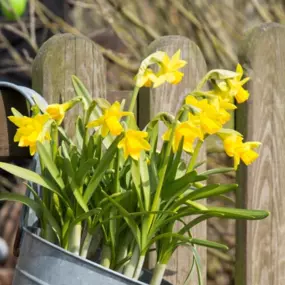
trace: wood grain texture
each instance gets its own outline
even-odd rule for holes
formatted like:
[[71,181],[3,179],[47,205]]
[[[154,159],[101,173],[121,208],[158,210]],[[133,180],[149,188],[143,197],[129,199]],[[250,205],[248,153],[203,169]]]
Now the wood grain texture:
[[[71,76],[75,75],[80,79],[91,94],[93,98],[98,97],[106,97],[106,73],[104,59],[92,41],[84,37],[75,36],[71,34],[62,34],[54,36],[45,43],[41,48],[35,59],[32,69],[33,89],[39,92],[50,103],[64,102],[74,97],[75,95],[72,84]],[[78,108],[74,108],[72,112],[68,112],[65,118],[64,123],[65,128],[71,137],[74,135],[74,119],[78,113]]]
[[248,85],[251,95],[247,104],[243,104],[237,115],[237,129],[245,134],[245,140],[261,141],[260,158],[252,165],[246,168],[242,167],[238,174],[238,180],[240,187],[238,194],[238,206],[242,207],[269,210],[272,214],[266,219],[261,221],[247,222],[238,222],[237,229],[237,256],[236,285],[281,285],[285,284],[285,201],[284,189],[285,181],[284,169],[285,153],[284,143],[285,131],[285,106],[284,102],[285,96],[285,27],[277,24],[272,23],[262,25],[252,30],[245,39],[242,45],[240,53],[240,61],[244,66],[252,79]]
[[129,105],[131,100],[132,92],[131,90],[108,90],[107,93],[107,98],[110,103],[114,103],[115,101],[122,102],[122,100],[125,100],[124,110],[128,110]]
[[[143,127],[149,119],[155,116],[158,112],[167,111],[174,114],[179,108],[186,94],[195,88],[200,79],[206,74],[206,64],[201,52],[195,43],[184,37],[178,36],[166,36],[160,38],[152,43],[148,49],[148,54],[158,50],[166,51],[171,56],[179,49],[181,49],[181,58],[189,63],[183,68],[184,77],[181,83],[177,85],[163,84],[162,86],[155,89],[150,89],[148,93],[146,88],[139,96],[139,105],[138,109],[139,115],[139,121],[140,127]],[[190,249],[181,247],[174,254],[170,262],[166,272],[166,279],[176,285],[183,284],[192,263],[192,253]],[[192,233],[194,237],[206,238],[206,222],[195,227]],[[206,250],[200,247],[199,252],[201,257],[204,270],[203,274],[204,284],[206,281]],[[155,264],[155,256],[152,256],[148,263],[151,269]],[[195,272],[190,283],[192,285],[198,284]],[[201,151],[200,161],[205,159],[205,149]],[[180,225],[176,224],[176,229],[178,229]],[[185,220],[189,221],[190,217]]]

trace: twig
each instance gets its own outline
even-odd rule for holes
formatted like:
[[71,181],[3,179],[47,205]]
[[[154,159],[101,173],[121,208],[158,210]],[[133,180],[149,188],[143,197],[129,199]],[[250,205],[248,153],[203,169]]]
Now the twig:
[[38,46],[36,40],[36,36],[35,19],[35,0],[30,0],[29,6],[30,22],[30,41],[35,51],[39,50],[38,49]]
[[143,30],[150,36],[154,39],[160,37],[160,34],[151,27],[145,23],[143,23],[133,12],[128,9],[124,7],[121,7],[122,14],[129,20],[134,24]]
[[18,51],[14,48],[8,40],[3,34],[0,29],[0,38],[2,41],[6,46],[7,50],[16,63],[16,64],[20,66],[25,64],[25,63],[22,58]]
[[202,26],[198,19],[197,19],[193,13],[185,8],[178,0],[172,0],[171,2],[183,16],[187,18],[191,23],[199,29],[202,29]]
[[266,22],[271,22],[272,20],[271,16],[270,15],[266,9],[255,0],[251,0],[251,2],[262,19]]

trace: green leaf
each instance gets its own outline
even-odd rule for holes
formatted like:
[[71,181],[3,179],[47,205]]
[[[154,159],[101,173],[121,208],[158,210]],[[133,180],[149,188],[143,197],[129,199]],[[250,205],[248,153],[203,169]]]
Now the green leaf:
[[95,98],[94,100],[101,109],[109,109],[111,106],[111,104],[104,98]]
[[205,171],[205,172],[200,173],[200,175],[204,175],[207,176],[217,174],[225,173],[235,171],[235,169],[231,167],[227,167],[225,168],[217,168]]
[[73,193],[76,199],[76,200],[81,207],[85,212],[88,212],[89,210],[89,208],[87,204],[84,199],[83,195],[82,195],[80,190],[78,188],[77,189],[75,184],[74,186],[72,182],[71,186],[73,186],[74,190],[73,188]]
[[92,96],[89,93],[87,89],[79,78],[73,75],[72,78],[72,80],[73,86],[77,96],[85,98],[86,101],[90,104],[92,100]]
[[32,94],[32,98],[35,103],[41,111],[43,113],[45,113],[46,109],[47,105],[46,107],[46,103],[44,103],[43,99],[40,99],[41,97],[40,98],[36,95],[38,94],[34,94],[33,96]]
[[94,101],[92,101],[89,106],[86,112],[85,121],[84,120],[85,125],[85,127],[88,123],[92,114],[93,113],[96,106],[96,102]]
[[121,140],[123,136],[121,133],[121,135],[117,137],[107,150],[100,161],[85,191],[84,196],[84,200],[86,204],[89,201],[93,194],[95,192],[105,173],[105,172],[113,159],[117,150],[117,146],[120,140]]
[[201,215],[196,218],[192,220],[181,229],[180,230],[178,233],[183,235],[184,234],[191,229],[191,228],[207,219],[211,218],[211,216],[206,214],[202,215]]
[[141,178],[139,166],[139,162],[138,162],[134,160],[131,163],[131,172],[133,180],[134,187],[136,192],[138,203],[141,212],[145,210],[145,205],[143,202],[143,200],[141,190]]
[[173,195],[178,195],[184,192],[190,185],[192,183],[205,180],[208,178],[205,176],[197,175],[197,172],[194,170],[177,179],[170,183],[165,183],[162,190],[162,199],[166,200],[170,199]]
[[0,162],[0,168],[8,172],[25,180],[27,180],[37,184],[52,191],[57,194],[62,198],[63,198],[57,187],[54,182],[34,172],[24,168],[14,165],[12,165],[8,163]]
[[169,170],[167,171],[166,176],[166,182],[171,182],[176,178],[176,174],[180,163],[181,163],[181,157],[183,150],[184,137],[182,137],[181,141],[180,141],[178,149],[173,162],[172,162]]
[[225,218],[238,219],[257,220],[266,218],[269,214],[269,212],[268,211],[260,210],[256,210],[240,209],[236,208],[216,207],[208,207],[208,211],[203,211],[203,213],[211,215],[217,217]]
[[85,127],[84,127],[82,119],[79,117],[77,117],[76,124],[76,131],[75,129],[76,137],[77,144],[80,150],[81,149],[83,148],[83,142],[85,134]]
[[124,218],[126,222],[131,230],[134,236],[139,247],[141,247],[141,233],[139,228],[135,220],[129,215],[130,213],[126,210],[118,203],[113,199],[104,191],[102,190],[103,195],[115,206]]
[[43,205],[43,203],[36,202],[36,201],[26,196],[20,194],[14,193],[0,193],[0,202],[1,200],[8,201],[19,202],[27,206],[33,210],[39,219],[43,219],[42,218],[44,214],[46,216],[48,221],[51,226],[55,231],[60,242],[61,234],[61,229],[56,220],[52,215],[48,209]]
[[195,164],[194,169],[196,169],[203,165],[203,164],[207,163],[207,160],[205,160],[200,162],[199,162]]
[[33,210],[36,213],[37,217],[41,219],[43,210],[40,204],[34,200],[26,196],[20,194],[14,193],[0,193],[0,201],[8,201],[19,202],[27,206]]
[[211,197],[216,196],[227,193],[234,190],[238,188],[238,184],[227,184],[221,185],[216,184],[212,185],[208,185],[202,188],[195,190],[189,194],[187,196],[187,200],[197,200]]
[[199,255],[199,254],[194,246],[190,249],[192,249],[194,261],[196,266],[197,273],[198,279],[198,283],[199,285],[203,285],[203,283],[202,268],[201,261]]
[[185,202],[185,204],[191,207],[192,207],[197,210],[207,210],[208,208],[204,205],[200,203],[193,201],[189,200]]
[[228,247],[227,246],[220,243],[215,242],[206,240],[199,239],[193,238],[191,240],[192,245],[193,244],[194,244],[207,247],[218,249],[224,250],[228,250]]
[[98,161],[96,158],[92,158],[83,162],[80,166],[75,174],[75,179],[77,183],[78,186],[81,186],[83,183],[86,177],[86,175],[88,175],[90,170],[95,166]]
[[37,148],[39,155],[41,159],[44,163],[49,172],[53,178],[54,180],[60,188],[60,189],[64,189],[64,183],[60,174],[59,170],[58,170],[56,165],[53,161],[51,157],[43,144],[39,142],[37,142]]
[[162,239],[168,238],[172,238],[174,240],[181,241],[185,241],[187,244],[188,242],[190,243],[192,239],[176,233],[168,232],[166,233],[160,234],[151,239],[148,243],[142,250],[142,255],[145,254],[152,245],[153,244],[158,241]]
[[73,141],[68,137],[65,131],[62,127],[58,126],[58,128],[57,126],[59,134],[61,138],[62,140],[63,138],[63,142],[64,141],[69,145],[74,145]]
[[[50,211],[46,206],[38,195],[37,193],[29,184],[25,183],[23,183],[27,186],[34,196],[35,202],[39,203],[43,213],[43,217],[44,215],[46,219],[54,230],[56,234],[59,241],[61,241],[62,233],[61,228],[59,224],[55,218],[51,213]],[[55,193],[54,196],[56,195]]]

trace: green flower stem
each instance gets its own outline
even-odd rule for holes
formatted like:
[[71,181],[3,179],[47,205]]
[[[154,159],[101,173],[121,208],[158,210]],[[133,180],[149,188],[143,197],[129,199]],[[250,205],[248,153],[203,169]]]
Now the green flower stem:
[[108,245],[104,244],[103,247],[102,252],[101,265],[107,268],[110,268],[111,262],[111,247]]
[[53,143],[52,144],[52,152],[53,160],[55,160],[57,154],[58,148],[58,138],[59,140],[58,133],[58,127],[55,123],[54,125],[53,123],[51,133],[51,138]]
[[211,74],[211,72],[208,72],[202,79],[198,84],[195,90],[193,91],[196,91],[201,90],[208,80]]
[[142,269],[145,259],[145,258],[146,257],[141,255],[139,258],[136,269],[134,274],[133,279],[138,280],[140,276]]
[[87,233],[83,243],[80,253],[80,256],[84,258],[86,258],[92,241],[93,235],[88,232]]
[[78,225],[73,226],[75,227],[71,230],[69,237],[69,241],[68,250],[69,251],[77,255],[81,254],[80,253],[81,237],[82,228],[81,223],[76,224]]
[[[171,152],[172,144],[174,138],[175,130],[177,126],[178,122],[178,118],[180,117],[181,113],[182,112],[178,112],[178,113],[173,124],[172,129],[169,140],[164,158],[163,166],[162,166],[161,170],[158,175],[159,177],[159,181],[155,194],[151,209],[151,211],[156,211],[159,209],[161,192],[162,190],[164,180],[167,169],[168,161]],[[155,216],[154,214],[148,216],[147,221],[147,228],[149,232],[151,225]]]
[[129,263],[126,266],[124,271],[124,275],[130,278],[133,278],[138,262],[139,258],[140,251],[138,245],[136,245],[131,259]]
[[189,95],[201,97],[217,98],[217,96],[215,95],[209,94],[205,92],[201,91],[194,91],[189,94]]
[[166,269],[167,264],[163,264],[157,263],[154,270],[153,277],[152,277],[150,285],[160,285],[163,279],[164,273]]
[[[140,88],[136,86],[135,87],[132,94],[131,100],[128,111],[131,112],[135,111],[134,110],[135,105],[137,100],[137,98]],[[128,124],[129,118],[129,116],[126,121]]]
[[198,155],[203,143],[203,141],[199,140],[196,145],[192,156],[191,158],[187,169],[187,173],[192,171],[194,168]]

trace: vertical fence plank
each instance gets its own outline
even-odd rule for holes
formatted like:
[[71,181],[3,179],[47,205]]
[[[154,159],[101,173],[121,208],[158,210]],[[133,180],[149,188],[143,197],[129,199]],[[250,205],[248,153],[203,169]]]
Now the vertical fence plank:
[[[155,89],[149,89],[150,93],[146,92],[142,92],[139,97],[139,105],[138,109],[139,115],[139,121],[140,127],[143,127],[149,119],[155,116],[158,112],[165,111],[173,113],[177,111],[183,100],[186,94],[193,90],[198,82],[206,72],[206,65],[203,57],[198,47],[187,38],[179,36],[166,36],[160,38],[152,43],[147,50],[149,54],[158,50],[166,51],[169,55],[173,55],[179,48],[181,51],[182,59],[187,61],[188,63],[183,69],[184,77],[181,83],[177,85],[165,84]],[[166,279],[176,285],[183,284],[192,263],[192,252],[188,249],[184,248],[180,248],[175,252],[166,272]],[[202,223],[193,230],[193,236],[201,238],[206,238],[206,223]],[[204,283],[206,283],[206,250],[201,248],[199,250],[201,257],[204,270],[203,275]],[[155,257],[152,256],[148,263],[149,268],[153,268],[155,261]],[[196,276],[191,280],[190,284],[198,284]],[[203,157],[200,157],[201,161],[205,159],[205,150],[203,150]]]
[[[80,78],[93,97],[106,97],[106,71],[103,57],[92,41],[84,37],[75,36],[71,34],[57,35],[48,40],[41,48],[33,64],[32,74],[33,82],[33,89],[42,94],[49,103],[62,102],[73,98],[75,94],[73,90],[71,76],[75,75]],[[74,135],[74,125],[68,122],[74,122],[74,118],[78,112],[75,108],[74,112],[68,112],[64,122],[66,130],[70,136]]]
[[252,79],[249,84],[251,96],[247,104],[244,104],[237,114],[237,129],[245,134],[245,139],[261,141],[260,158],[253,165],[246,168],[242,167],[238,174],[239,189],[237,199],[239,207],[266,209],[272,213],[266,220],[254,222],[237,222],[237,252],[236,285],[280,285],[285,284],[285,201],[284,191],[285,179],[284,171],[285,151],[284,143],[285,131],[284,125],[285,121],[285,106],[284,102],[285,94],[285,27],[277,24],[272,23],[262,25],[252,30],[245,39],[241,49],[241,62],[245,67],[249,75]]

